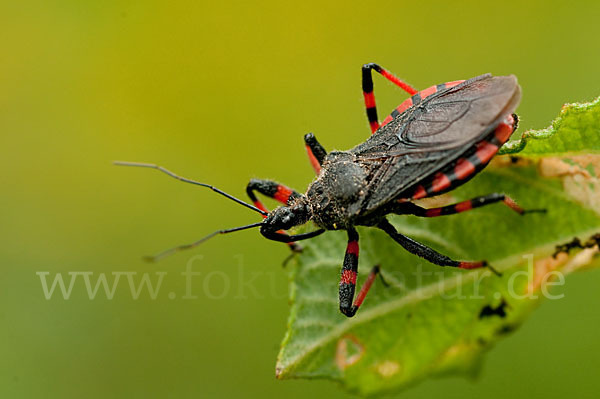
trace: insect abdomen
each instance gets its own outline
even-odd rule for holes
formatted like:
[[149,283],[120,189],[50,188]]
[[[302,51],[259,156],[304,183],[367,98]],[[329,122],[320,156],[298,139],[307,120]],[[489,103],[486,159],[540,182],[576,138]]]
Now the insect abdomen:
[[[407,197],[413,199],[418,199],[438,195],[451,190],[468,181],[486,166],[497,152],[501,146],[505,143],[516,128],[517,121],[514,116],[509,114],[485,139],[477,143],[468,149],[462,156],[442,170],[431,177],[426,178],[425,181],[419,184],[414,188],[407,190],[408,193],[413,193]],[[407,198],[403,194],[402,198]]]

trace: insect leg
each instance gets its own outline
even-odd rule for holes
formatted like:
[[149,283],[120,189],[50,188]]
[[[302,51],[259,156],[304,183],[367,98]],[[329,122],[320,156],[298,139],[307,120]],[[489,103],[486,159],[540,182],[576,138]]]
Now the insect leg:
[[312,166],[316,173],[316,175],[320,173],[321,166],[327,154],[325,150],[321,145],[316,139],[313,133],[307,133],[304,137],[305,144],[308,156]]
[[376,277],[380,270],[378,265],[374,266],[371,270],[361,289],[353,302],[356,285],[358,266],[358,255],[359,251],[358,240],[358,234],[354,228],[348,229],[348,242],[341,273],[339,288],[339,301],[340,311],[348,317],[354,316],[364,300]]
[[290,201],[300,196],[298,192],[274,181],[261,179],[251,179],[246,188],[246,192],[256,207],[266,212],[269,212],[255,194],[254,190],[270,198],[272,198],[285,205],[288,205]]
[[356,284],[358,265],[358,255],[359,251],[358,240],[359,236],[355,229],[351,228],[348,231],[348,241],[342,268],[339,286],[339,306],[342,313],[348,317],[352,317],[356,312],[357,308],[355,309],[352,303],[354,296]]
[[375,99],[373,91],[373,83],[371,70],[374,70],[393,83],[411,95],[417,94],[417,90],[377,64],[373,63],[369,63],[362,66],[362,86],[366,109],[367,116],[370,126],[372,134],[379,128]]
[[463,269],[473,269],[483,267],[487,267],[493,272],[498,275],[501,275],[485,261],[472,262],[466,261],[456,261],[444,255],[439,253],[431,248],[397,232],[394,226],[385,219],[384,219],[376,226],[385,231],[393,239],[408,251],[436,265],[443,266],[457,267]]
[[493,193],[485,196],[481,196],[455,204],[436,208],[432,208],[426,209],[412,203],[408,202],[401,203],[394,212],[400,214],[409,214],[424,217],[434,217],[454,214],[463,212],[480,207],[498,202],[502,202],[512,210],[522,215],[527,213],[540,212],[545,212],[545,209],[537,209],[525,210],[518,205],[512,198],[504,194],[497,193]]
[[290,243],[315,237],[325,232],[325,229],[319,229],[311,232],[293,235],[289,235],[280,231],[275,232],[265,231],[261,231],[261,235],[262,234],[268,239],[275,241],[281,242]]
[[[286,205],[292,200],[300,195],[298,192],[274,181],[259,179],[251,179],[246,188],[246,191],[248,195],[253,202],[254,206],[263,211],[268,213],[268,210],[257,197],[254,192],[256,191],[266,196],[274,199]],[[292,251],[297,252],[301,250],[300,246],[293,242],[289,242],[288,245]],[[281,230],[282,235],[286,233]],[[266,214],[262,216],[266,219]]]

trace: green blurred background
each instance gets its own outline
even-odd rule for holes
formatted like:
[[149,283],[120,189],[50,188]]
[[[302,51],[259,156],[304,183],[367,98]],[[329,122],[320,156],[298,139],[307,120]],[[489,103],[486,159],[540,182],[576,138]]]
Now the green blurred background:
[[[287,275],[280,267],[288,248],[262,239],[255,230],[217,238],[198,249],[148,266],[139,256],[191,241],[215,229],[258,221],[257,215],[208,191],[175,181],[150,170],[118,168],[109,163],[114,159],[155,162],[243,197],[246,182],[253,177],[273,178],[303,190],[314,176],[304,154],[302,135],[312,130],[327,149],[347,149],[369,136],[360,90],[360,66],[368,61],[380,63],[419,88],[485,73],[516,74],[523,88],[522,129],[545,127],[565,102],[589,100],[600,94],[600,2],[503,1],[499,2],[384,1],[370,2],[218,2],[205,1],[0,2],[0,23],[1,241],[0,318],[0,398],[122,397],[127,398],[247,397],[332,398],[348,396],[328,381],[276,381],[273,367],[287,321]],[[475,383],[461,378],[431,379],[400,395],[406,398],[522,398],[595,397],[600,387],[598,270],[569,277],[563,300],[546,302],[519,331],[496,346],[488,355],[479,379]],[[134,301],[123,275],[112,301],[101,292],[91,301],[79,276],[68,301],[56,293],[46,301],[37,272],[57,273],[79,272],[107,273],[122,271],[144,273],[167,272],[155,300],[145,291]],[[377,76],[375,86],[381,117],[407,96]],[[185,279],[180,275],[189,261],[201,275],[192,280],[195,299],[184,299]]]

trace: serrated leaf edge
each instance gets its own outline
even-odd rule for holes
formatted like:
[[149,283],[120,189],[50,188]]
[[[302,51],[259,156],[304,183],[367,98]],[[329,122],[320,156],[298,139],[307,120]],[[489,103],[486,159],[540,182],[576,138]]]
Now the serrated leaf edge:
[[[482,274],[489,276],[494,275],[488,270],[473,270],[473,271],[457,273],[454,277],[446,279],[442,282],[431,284],[416,290],[407,295],[392,301],[386,302],[371,308],[365,309],[358,315],[341,323],[311,345],[301,354],[284,363],[282,361],[282,352],[279,353],[276,366],[276,378],[293,378],[293,375],[288,375],[287,371],[292,371],[295,365],[315,351],[347,333],[352,327],[368,322],[400,308],[408,304],[414,303],[421,299],[428,299],[440,293],[440,287],[443,283],[444,291],[457,287],[458,282],[467,283],[474,280]],[[494,261],[494,265],[498,271],[505,271],[512,265],[521,263],[523,253]],[[555,247],[569,238],[562,238],[526,252],[539,255],[552,253]],[[295,319],[295,315],[288,319],[288,329],[282,343],[282,348],[291,336],[291,325]],[[591,229],[577,235],[587,237],[597,233],[597,229]]]
[[[507,142],[500,150],[498,154],[503,155],[518,154],[524,150],[529,140],[543,140],[553,136],[560,127],[563,121],[563,117],[570,111],[576,111],[587,110],[600,105],[600,96],[590,102],[580,103],[568,103],[563,106],[560,113],[551,123],[547,128],[541,129],[532,129],[523,133],[520,139]],[[539,156],[546,156],[550,154],[540,154]],[[526,154],[529,156],[537,156],[533,154]]]

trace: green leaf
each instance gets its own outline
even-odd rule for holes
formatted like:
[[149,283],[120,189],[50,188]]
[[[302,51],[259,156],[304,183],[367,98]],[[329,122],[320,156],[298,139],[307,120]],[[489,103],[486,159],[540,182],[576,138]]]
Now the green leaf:
[[559,115],[548,128],[539,130],[531,130],[524,133],[520,140],[510,141],[503,146],[500,152],[502,154],[513,154],[517,153],[521,156],[544,156],[583,152],[588,153],[600,151],[600,96],[590,103],[577,103],[564,105]]
[[[359,228],[360,244],[359,288],[372,265],[380,264],[387,287],[377,279],[356,317],[348,319],[338,311],[338,282],[347,238],[345,232],[329,232],[304,244],[304,250],[291,269],[291,311],[287,331],[277,360],[276,373],[279,378],[326,378],[338,381],[347,389],[365,395],[400,389],[428,376],[452,373],[476,374],[482,354],[498,340],[516,328],[547,295],[560,295],[560,275],[600,263],[592,257],[598,250],[596,233],[600,231],[600,203],[597,199],[600,188],[600,156],[574,155],[600,150],[600,108],[597,100],[589,104],[567,106],[548,130],[526,132],[520,143],[520,155],[532,158],[514,163],[501,158],[467,184],[443,197],[446,204],[494,192],[508,193],[524,208],[546,208],[547,214],[534,213],[521,216],[500,203],[461,214],[429,219],[410,216],[397,216],[389,218],[399,231],[456,259],[465,260],[487,260],[504,274],[499,278],[486,269],[468,271],[438,267],[408,253],[383,233],[373,228]],[[571,243],[574,237],[580,238],[586,249],[560,253],[553,257],[557,245]],[[538,158],[548,154],[560,157]]]

